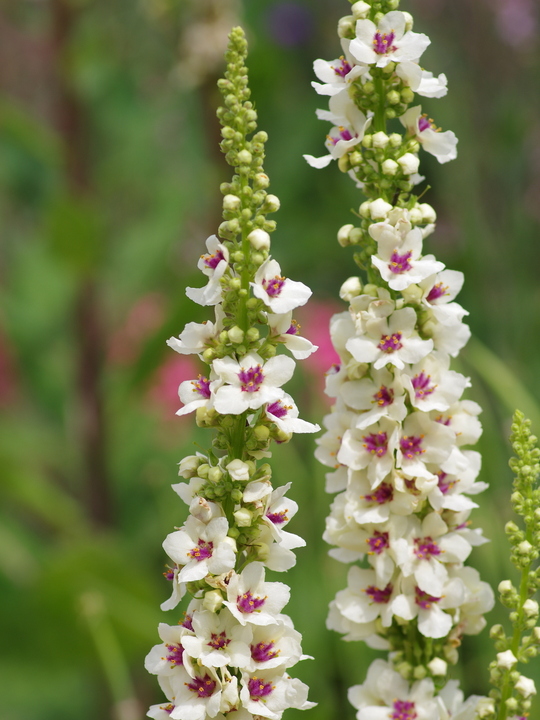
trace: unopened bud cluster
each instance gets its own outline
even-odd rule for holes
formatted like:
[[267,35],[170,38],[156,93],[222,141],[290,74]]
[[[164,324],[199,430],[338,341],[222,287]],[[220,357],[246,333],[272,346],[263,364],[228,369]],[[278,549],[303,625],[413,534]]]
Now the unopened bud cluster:
[[479,405],[462,397],[470,379],[451,369],[451,363],[469,339],[470,331],[463,319],[467,313],[455,300],[463,284],[463,273],[449,270],[422,246],[435,229],[436,212],[422,197],[419,152],[424,149],[443,163],[456,158],[457,139],[452,131],[442,132],[414,101],[416,95],[437,99],[447,94],[447,78],[422,69],[421,56],[431,41],[425,34],[414,32],[412,15],[398,10],[399,0],[359,1],[338,24],[342,55],[333,61],[315,60],[316,92],[329,98],[329,107],[316,111],[319,118],[332,124],[325,142],[327,154],[321,157],[305,156],[311,166],[322,169],[336,159],[340,171],[347,172],[365,196],[353,220],[338,231],[338,244],[355,247],[355,261],[363,273],[345,280],[340,295],[350,306],[330,320],[330,336],[341,361],[327,373],[326,392],[336,402],[324,421],[326,432],[318,441],[317,458],[332,470],[327,475],[327,491],[336,494],[323,538],[334,547],[329,553],[335,560],[351,564],[347,585],[331,603],[327,626],[344,634],[346,640],[363,640],[371,647],[390,651],[389,661],[377,660],[371,665],[365,683],[349,689],[349,698],[360,718],[470,718],[492,700],[473,696],[466,701],[454,681],[447,681],[448,666],[457,662],[462,635],[478,633],[485,625],[484,613],[495,603],[492,590],[466,562],[473,547],[484,542],[481,531],[469,528],[469,514],[478,505],[470,498],[487,486],[477,481],[482,459],[471,447],[480,438]]
[[270,182],[263,168],[265,132],[256,132],[257,115],[251,102],[245,63],[247,44],[242,29],[234,28],[230,35],[226,77],[218,82],[226,105],[217,111],[222,125],[222,151],[235,172],[232,182],[222,184],[224,222],[208,241],[197,265],[208,280],[202,288],[187,288],[186,294],[199,305],[215,307],[215,321],[187,324],[179,337],[167,340],[170,347],[182,355],[196,355],[209,367],[195,379],[180,383],[179,396],[184,405],[176,414],[195,413],[197,425],[215,430],[211,449],[182,459],[178,473],[185,481],[172,486],[190,510],[185,524],[166,537],[163,546],[172,563],[165,575],[172,585],[172,596],[161,607],[172,611],[186,594],[193,596],[179,624],[158,626],[161,640],[146,657],[146,669],[157,676],[168,701],[150,708],[148,715],[156,720],[203,720],[209,718],[249,720],[254,716],[278,720],[289,706],[304,710],[314,705],[307,700],[308,687],[288,674],[290,668],[303,658],[300,635],[282,610],[289,599],[290,589],[282,582],[266,582],[265,570],[286,571],[297,562],[293,550],[306,543],[284,528],[299,508],[286,494],[291,483],[273,489],[271,482],[272,470],[267,462],[272,442],[287,443],[295,432],[316,432],[319,427],[300,419],[293,399],[281,388],[294,374],[295,360],[279,351],[285,348],[296,360],[307,357],[317,348],[299,334],[300,327],[292,318],[292,310],[306,303],[312,292],[306,286],[283,276],[279,264],[270,257],[270,234],[276,226],[266,215],[279,210],[279,198],[266,192]]
[[510,461],[510,466],[515,474],[514,484],[511,499],[514,511],[521,519],[519,526],[514,520],[507,523],[505,529],[511,548],[511,561],[520,573],[519,588],[509,580],[502,581],[498,588],[501,602],[508,610],[513,632],[508,635],[502,625],[492,626],[490,634],[497,652],[496,659],[490,664],[490,678],[493,688],[490,695],[493,700],[492,713],[485,716],[493,720],[527,716],[536,690],[534,681],[519,673],[518,664],[527,663],[540,653],[539,603],[534,597],[540,586],[540,567],[538,563],[540,540],[540,488],[538,482],[540,471],[540,451],[537,446],[537,438],[530,432],[530,421],[526,420],[521,412],[516,411],[513,419],[511,441],[515,456]]

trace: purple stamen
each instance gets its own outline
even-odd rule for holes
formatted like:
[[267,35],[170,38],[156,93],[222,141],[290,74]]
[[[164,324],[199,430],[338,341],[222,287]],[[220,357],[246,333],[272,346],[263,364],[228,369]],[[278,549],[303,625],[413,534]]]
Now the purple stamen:
[[184,683],[192,692],[196,693],[199,698],[208,698],[213,694],[216,687],[216,682],[210,678],[211,677],[207,674],[202,678],[196,676],[191,683]]
[[223,254],[221,250],[217,250],[219,251],[214,254],[210,254],[201,256],[204,260],[204,264],[211,269],[215,269],[221,261],[225,259]]
[[352,70],[351,66],[345,58],[342,55],[339,60],[340,60],[340,66],[336,67],[332,66],[333,71],[334,69],[335,74],[343,78]]
[[192,623],[192,615],[187,615],[189,614],[184,613],[184,618],[182,623],[179,623],[181,626],[193,632],[194,632],[193,626]]
[[251,699],[257,702],[261,698],[268,696],[274,689],[274,687],[271,682],[265,682],[261,678],[253,677],[248,681],[248,687]]
[[385,55],[398,49],[394,46],[392,44],[395,38],[395,34],[392,30],[390,33],[385,33],[381,34],[378,30],[375,34],[373,41],[373,48],[375,53],[381,55]]
[[181,645],[171,644],[166,644],[166,647],[169,653],[166,657],[167,662],[169,662],[171,666],[178,666],[183,665],[183,649]]
[[341,126],[337,129],[339,129],[340,135],[342,140],[349,141],[353,139],[353,135],[350,132],[350,131],[345,128]]
[[431,303],[448,294],[448,290],[449,290],[448,286],[444,286],[442,282],[441,282],[434,285],[426,297],[426,300]]
[[431,384],[431,376],[427,375],[423,371],[414,377],[411,382],[415,391],[415,395],[416,399],[422,399],[427,396],[434,392],[437,387],[437,384]]
[[387,388],[386,386],[382,385],[378,391],[374,395],[374,402],[376,402],[378,406],[383,407],[390,405],[394,402],[394,392],[391,388]]
[[275,525],[280,525],[289,521],[287,515],[288,510],[284,510],[279,512],[266,514],[266,517]]
[[167,580],[172,582],[174,579],[175,575],[175,571],[169,568],[166,572],[163,573],[163,575]]
[[266,597],[262,598],[253,596],[251,592],[248,591],[242,595],[237,596],[237,607],[240,612],[246,613],[250,614],[259,610],[264,604],[267,598]]
[[446,481],[447,473],[441,471],[435,474],[439,477],[438,486],[442,494],[445,495],[454,487],[457,481]]
[[384,504],[393,500],[393,488],[391,484],[387,483],[382,483],[372,494],[366,495],[361,498],[369,502],[374,502],[380,505]]
[[419,118],[418,123],[419,132],[423,132],[428,129],[432,128],[432,123],[429,121],[425,115],[424,115]]
[[207,400],[211,397],[210,382],[205,376],[199,375],[197,380],[191,381],[191,384],[194,386],[192,391],[198,393]]
[[268,295],[272,298],[279,296],[285,283],[286,279],[285,277],[276,276],[270,280],[263,279],[262,284]]
[[214,633],[211,634],[211,640],[206,644],[209,646],[217,650],[227,647],[231,641],[227,637],[224,631],[218,634]]
[[380,555],[385,549],[389,547],[389,535],[387,532],[383,532],[375,531],[374,535],[366,540],[366,541],[370,547],[368,554],[373,554]]
[[273,650],[274,644],[273,640],[272,642],[266,643],[262,642],[255,645],[251,645],[251,656],[255,662],[265,662],[274,658],[278,656],[280,652],[279,650],[275,651]]
[[206,541],[199,539],[196,547],[195,547],[186,554],[190,557],[200,562],[209,558],[212,556],[213,548],[213,543],[210,541]]
[[292,409],[292,406],[285,406],[280,399],[266,406],[266,412],[280,419],[284,417],[288,414],[288,411]]
[[162,706],[159,708],[170,715],[174,709],[174,706],[171,704],[166,705],[168,706]]
[[246,370],[242,368],[240,373],[238,373],[238,377],[241,383],[241,391],[252,393],[258,391],[264,380],[264,377],[261,365],[257,365]]
[[387,354],[391,354],[396,351],[404,347],[400,341],[402,336],[402,332],[397,332],[390,335],[383,335],[380,342],[377,347],[383,352]]
[[395,700],[393,704],[394,712],[389,716],[390,720],[414,720],[419,717],[415,711],[415,703],[413,702]]
[[380,458],[386,454],[388,447],[388,441],[386,432],[381,432],[379,433],[373,433],[362,438],[365,441],[363,445],[366,450],[371,454],[375,455]]
[[432,604],[440,601],[443,597],[437,597],[429,595],[428,593],[422,590],[417,586],[415,588],[415,601],[417,605],[423,609],[430,609]]
[[401,449],[403,454],[406,459],[413,459],[416,455],[421,455],[426,452],[422,447],[422,442],[424,435],[419,436],[404,436],[400,439],[400,443]]
[[414,538],[415,549],[414,552],[417,558],[422,559],[430,559],[431,557],[440,555],[442,552],[438,545],[434,542],[431,537],[427,536],[424,538]]
[[364,590],[374,603],[379,604],[387,604],[389,601],[393,591],[393,587],[390,582],[383,590],[374,586],[370,586]]
[[443,415],[441,415],[434,419],[437,422],[448,427],[451,424],[452,416],[449,416],[445,418]]
[[400,274],[411,270],[412,266],[409,261],[412,256],[412,251],[409,251],[402,255],[400,255],[395,249],[391,255],[390,262],[388,267],[392,273],[396,274]]
[[286,332],[285,334],[296,335],[297,335],[301,327],[296,320],[292,320],[291,326],[289,328]]

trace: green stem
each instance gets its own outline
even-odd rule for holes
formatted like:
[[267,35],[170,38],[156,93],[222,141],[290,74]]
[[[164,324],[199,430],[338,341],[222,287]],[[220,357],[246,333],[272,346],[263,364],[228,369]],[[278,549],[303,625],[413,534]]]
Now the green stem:
[[379,77],[374,78],[375,91],[376,91],[379,97],[378,107],[376,109],[374,114],[373,125],[374,131],[377,132],[381,131],[386,133],[386,106],[385,85],[384,78],[381,74]]

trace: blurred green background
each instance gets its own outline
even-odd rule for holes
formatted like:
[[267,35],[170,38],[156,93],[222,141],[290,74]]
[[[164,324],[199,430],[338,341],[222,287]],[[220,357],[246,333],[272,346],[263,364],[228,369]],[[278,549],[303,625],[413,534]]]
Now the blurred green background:
[[[202,284],[195,261],[220,220],[221,198],[218,187],[230,175],[218,149],[216,84],[227,30],[241,21],[251,42],[251,84],[262,128],[269,132],[267,170],[282,204],[272,248],[286,274],[314,288],[314,302],[300,314],[305,333],[324,348],[300,368],[292,390],[306,420],[319,421],[327,406],[321,392],[321,374],[332,361],[321,329],[332,312],[344,308],[336,299],[340,283],[354,271],[350,252],[337,246],[335,235],[361,201],[350,180],[333,167],[316,172],[303,161],[301,153],[322,154],[326,126],[313,115],[325,102],[311,87],[313,59],[339,55],[335,25],[349,7],[346,0],[3,0],[0,4],[0,500],[0,720],[137,720],[163,695],[143,667],[144,654],[158,641],[157,622],[176,623],[178,613],[160,613],[159,606],[170,590],[161,573],[166,559],[160,542],[186,516],[186,509],[171,489],[179,459],[211,441],[191,421],[175,417],[178,382],[194,376],[194,361],[168,350],[164,339],[212,313],[186,300],[183,287]],[[438,231],[429,241],[430,252],[467,277],[460,301],[469,311],[474,337],[455,367],[474,379],[468,396],[484,406],[483,479],[492,484],[472,518],[493,541],[473,552],[471,560],[492,584],[511,575],[502,525],[509,518],[508,421],[516,405],[531,417],[540,433],[540,243],[539,11],[535,0],[407,0],[401,8],[415,13],[416,27],[434,40],[423,58],[427,69],[449,75],[450,95],[423,105],[443,129],[452,128],[460,138],[458,161],[442,167],[425,155],[422,166],[432,188],[424,198],[439,212]],[[327,603],[345,583],[346,567],[328,558],[321,537],[330,499],[324,492],[324,470],[313,459],[314,438],[301,436],[275,450],[275,482],[294,481],[291,493],[302,509],[291,527],[308,541],[285,580],[294,588],[288,610],[304,637],[304,651],[316,657],[295,669],[319,704],[309,717],[353,719],[345,688],[363,680],[365,668],[375,654],[359,644],[346,644],[324,628]],[[485,692],[491,645],[486,633],[464,642],[461,675],[466,692]],[[538,662],[528,673],[540,679]],[[505,613],[492,612],[491,624]]]

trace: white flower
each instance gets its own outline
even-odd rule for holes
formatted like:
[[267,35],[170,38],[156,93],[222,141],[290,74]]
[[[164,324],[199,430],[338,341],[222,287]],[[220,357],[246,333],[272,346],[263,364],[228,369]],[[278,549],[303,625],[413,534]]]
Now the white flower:
[[295,308],[304,305],[312,294],[311,290],[303,283],[290,280],[282,276],[280,266],[276,261],[268,258],[260,267],[255,276],[255,282],[251,284],[255,296],[260,299],[271,309],[273,313],[280,314],[291,311]]
[[336,605],[344,617],[356,623],[368,623],[380,617],[383,627],[389,627],[393,621],[392,602],[395,597],[394,585],[390,582],[383,587],[378,587],[376,574],[374,570],[362,569],[353,565],[348,572],[348,585],[346,589],[338,592],[335,599]]
[[449,357],[435,353],[429,355],[420,362],[410,368],[403,371],[401,378],[404,386],[408,392],[411,404],[416,408],[425,412],[433,410],[445,411],[452,405],[459,400],[465,388],[470,387],[470,379],[449,369]]
[[508,650],[504,652],[497,653],[497,667],[508,670],[512,669],[515,664],[519,661],[517,659],[511,650]]
[[412,308],[408,307],[397,310],[387,318],[374,319],[366,324],[366,334],[362,337],[355,337],[350,339],[346,346],[349,351],[358,362],[373,363],[373,368],[378,369],[388,364],[391,364],[402,370],[406,363],[414,364],[427,355],[433,348],[433,340],[422,340],[416,332],[416,313]]
[[183,646],[188,655],[198,660],[206,667],[222,667],[229,665],[236,667],[245,667],[250,658],[250,644],[252,637],[249,627],[239,625],[235,618],[225,609],[218,614],[206,611],[195,613],[192,620],[194,635],[184,637]]
[[323,425],[328,431],[315,440],[318,447],[315,451],[315,457],[324,465],[334,468],[338,468],[340,464],[337,458],[345,432],[351,427],[356,420],[356,414],[351,412],[339,412],[335,411],[323,417]]
[[276,720],[280,719],[285,709],[293,707],[299,709],[309,709],[316,704],[307,701],[308,687],[298,679],[293,679],[274,670],[262,670],[253,675],[249,673],[243,673],[240,697],[243,706],[250,712],[255,715]]
[[524,676],[520,675],[519,679],[516,683],[514,687],[519,692],[522,697],[527,698],[537,693],[534,681]]
[[394,467],[394,452],[398,442],[398,423],[383,417],[379,422],[363,430],[353,429],[347,430],[343,437],[343,441],[337,457],[339,462],[354,470],[361,470],[367,467],[367,475],[372,484],[372,488],[376,488],[386,477]]
[[444,269],[444,264],[435,260],[433,254],[421,257],[422,247],[422,231],[418,228],[411,229],[410,223],[406,221],[400,221],[395,227],[386,222],[370,225],[369,232],[372,238],[376,240],[378,247],[377,254],[372,256],[372,263],[379,271],[384,280],[388,283],[390,288],[400,291],[412,284],[417,283]]
[[416,93],[425,97],[441,98],[447,94],[447,80],[446,75],[442,74],[435,78],[432,72],[423,70],[417,63],[407,61],[403,61],[396,66],[395,73]]
[[415,495],[398,488],[396,482],[397,476],[395,472],[373,490],[365,470],[355,471],[349,470],[349,483],[346,497],[346,516],[352,516],[359,525],[385,523],[390,517],[410,515],[419,503],[419,498]]
[[339,394],[346,405],[353,409],[363,411],[359,415],[355,427],[362,430],[377,422],[383,417],[387,417],[393,420],[401,421],[406,417],[405,397],[400,379],[393,376],[386,368],[371,371],[371,378],[367,377],[360,380],[346,381],[342,383],[339,389]]
[[170,714],[171,720],[203,720],[207,716],[213,719],[220,710],[222,684],[214,670],[200,666],[192,677],[181,667],[177,674],[171,677],[170,682],[174,695],[175,708]]
[[292,483],[288,483],[276,489],[267,497],[265,506],[263,511],[262,520],[270,530],[274,540],[287,549],[293,549],[305,546],[305,541],[297,535],[282,530],[294,516],[298,510],[298,504],[289,498],[285,498],[284,494],[289,490]]
[[239,459],[234,459],[225,466],[230,476],[234,480],[241,481],[245,481],[249,480],[250,476],[250,466],[246,463]]
[[227,590],[228,600],[223,602],[239,622],[243,625],[250,623],[257,625],[269,625],[276,623],[276,616],[288,602],[290,595],[290,590],[285,584],[277,582],[268,583],[264,581],[265,575],[264,566],[259,562],[252,562],[239,574],[234,574],[230,580]]
[[432,120],[421,114],[421,106],[416,106],[406,111],[400,118],[401,123],[407,128],[408,132],[415,136],[422,145],[426,151],[435,156],[440,163],[445,163],[454,159],[457,157],[457,144],[458,140],[453,131],[440,132],[440,129],[435,126]]
[[378,67],[385,67],[389,62],[417,61],[430,43],[429,38],[425,35],[406,30],[406,15],[396,10],[388,13],[382,18],[377,27],[372,21],[365,19],[358,20],[356,26],[356,37],[351,42],[349,48],[350,53],[359,63],[374,64]]
[[197,379],[185,381],[180,384],[178,391],[179,398],[184,403],[184,407],[175,412],[179,417],[190,413],[196,410],[200,407],[205,407],[209,408],[213,407],[213,399],[217,388],[222,384],[222,380],[218,379],[209,379],[200,374]]
[[326,140],[325,144],[329,152],[328,155],[317,158],[311,155],[304,155],[305,160],[313,167],[318,168],[326,167],[334,159],[339,159],[355,146],[362,141],[366,130],[371,121],[356,106],[346,91],[330,97],[330,111],[317,110],[317,118],[335,123]]
[[224,312],[220,304],[215,307],[216,320],[215,324],[207,320],[201,324],[192,322],[187,324],[178,338],[172,337],[167,340],[167,345],[180,354],[201,354],[206,348],[209,341],[217,337],[223,327]]
[[214,234],[208,238],[206,242],[208,254],[202,255],[198,263],[198,267],[210,278],[206,286],[202,288],[186,288],[186,294],[190,299],[199,304],[204,306],[211,305],[216,305],[221,302],[222,293],[220,279],[228,268],[229,254],[227,248],[221,244]]
[[462,307],[453,301],[462,288],[464,279],[463,273],[452,270],[444,270],[444,271],[419,283],[420,288],[423,291],[422,302],[432,313],[438,322],[444,325],[453,325],[460,322],[464,316],[468,314]]
[[452,452],[455,436],[445,425],[430,418],[427,414],[417,411],[408,416],[403,425],[401,436],[397,448],[396,466],[400,468],[407,477],[433,478],[433,474],[426,468],[426,464],[433,463],[439,465],[445,462]]
[[184,666],[183,657],[184,653],[183,638],[188,635],[189,630],[182,625],[170,626],[164,623],[160,623],[158,627],[159,635],[163,642],[161,644],[154,646],[145,659],[145,667],[148,672],[152,674],[167,676],[174,675],[179,667]]
[[251,655],[250,659],[244,668],[251,673],[255,673],[272,668],[287,668],[293,666],[303,658],[300,642],[302,637],[293,627],[289,617],[280,614],[278,623],[274,625],[258,626],[252,626]]
[[367,72],[367,68],[364,66],[356,65],[348,51],[350,41],[347,39],[340,39],[344,53],[340,58],[329,62],[321,59],[315,60],[313,67],[315,74],[322,83],[314,82],[311,83],[318,94],[332,96],[338,94],[361,76]]
[[183,528],[168,535],[163,544],[165,551],[173,561],[180,565],[184,565],[178,577],[180,582],[189,582],[202,579],[209,573],[218,574],[225,572],[233,568],[236,560],[235,552],[225,540],[229,527],[226,518],[221,517],[213,519],[206,525],[190,515]]
[[269,327],[269,332],[271,337],[278,337],[279,339],[292,354],[295,359],[305,359],[318,349],[318,346],[313,345],[308,339],[299,335],[300,327],[296,321],[292,320],[292,311],[281,315],[268,314],[267,318]]
[[266,362],[256,353],[250,353],[242,358],[239,362],[230,357],[213,360],[213,371],[228,385],[222,385],[216,392],[214,406],[218,413],[227,414],[240,414],[249,409],[258,409],[264,404],[273,402],[283,397],[283,391],[278,389],[291,378],[294,372],[295,364],[291,358],[282,355],[274,357]]
[[282,430],[287,433],[310,433],[317,432],[321,429],[319,425],[307,422],[298,418],[299,412],[291,396],[285,393],[282,398],[266,405],[264,411],[268,419],[274,423]]
[[442,596],[436,596],[419,588],[414,578],[404,578],[401,585],[402,593],[395,598],[392,605],[392,610],[394,614],[409,622],[418,616],[418,629],[425,637],[438,638],[445,637],[451,630],[453,623],[453,616],[443,610],[457,608],[462,604],[465,597],[465,588],[462,581],[458,578],[451,578],[444,584]]
[[466,466],[457,473],[447,473],[441,470],[437,471],[437,484],[428,494],[429,502],[436,511],[447,509],[457,512],[467,511],[477,507],[476,503],[466,497],[464,493],[471,494],[478,494],[489,486],[483,482],[475,482],[481,467],[481,455],[474,451],[463,451],[462,455],[466,461]]

